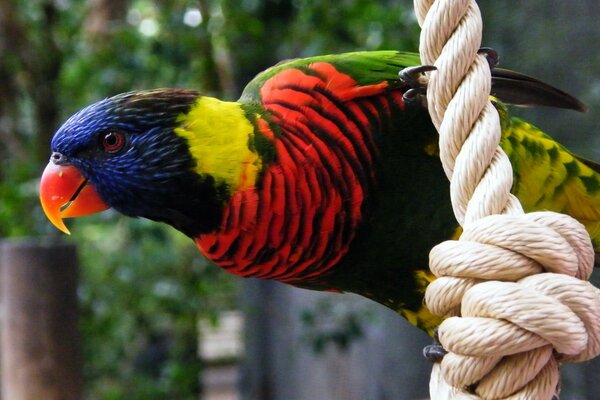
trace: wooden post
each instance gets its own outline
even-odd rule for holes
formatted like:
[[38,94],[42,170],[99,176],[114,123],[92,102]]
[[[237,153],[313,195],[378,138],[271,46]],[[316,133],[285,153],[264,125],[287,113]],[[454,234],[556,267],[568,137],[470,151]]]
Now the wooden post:
[[77,282],[77,258],[74,246],[62,243],[43,243],[34,239],[16,241],[2,241],[0,249],[0,265],[1,269],[0,298],[3,315],[1,334],[2,399],[7,400],[80,400],[82,392],[80,341],[78,329]]
[[[423,332],[415,328],[393,311],[366,299],[362,299],[357,296],[326,293],[297,289],[280,283],[249,279],[244,281],[243,303],[245,310],[245,354],[242,360],[240,394],[242,400],[279,400],[284,399],[353,400],[376,399],[410,400],[427,398],[431,365],[422,355],[422,348],[431,343],[431,339]],[[319,354],[315,353],[306,335],[307,327],[301,320],[301,313],[308,309],[314,309],[321,301],[358,306],[355,312],[364,312],[370,315],[363,320],[363,335],[343,351],[331,343]]]

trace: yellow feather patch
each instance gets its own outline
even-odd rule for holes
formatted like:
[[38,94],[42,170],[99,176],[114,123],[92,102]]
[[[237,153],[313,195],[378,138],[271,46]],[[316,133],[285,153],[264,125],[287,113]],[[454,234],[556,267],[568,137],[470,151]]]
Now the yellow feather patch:
[[248,119],[239,103],[222,101],[214,98],[206,97],[200,97],[188,113],[179,117],[180,126],[174,130],[176,134],[186,139],[189,145],[191,153],[197,163],[195,171],[200,174],[210,174],[216,181],[226,183],[234,190],[240,190],[254,185],[261,166],[261,160],[257,153],[250,150],[249,145],[254,133],[254,127]]
[[[440,316],[433,315],[424,303],[416,310],[410,310],[405,308],[401,308],[397,311],[408,320],[409,323],[427,332],[431,336],[433,336],[435,328],[442,322],[444,318]],[[424,296],[427,287],[436,277],[428,270],[416,270],[414,273],[414,279],[418,292]]]
[[598,253],[600,244],[600,175],[582,162],[565,148],[550,137],[535,127],[518,119],[512,119],[503,132],[501,145],[511,160],[513,167],[515,179],[512,192],[520,199],[525,211],[548,210],[569,214],[585,225],[592,239],[593,245]]
[[551,138],[533,126],[520,120],[513,120],[510,129],[506,132],[501,144],[511,159],[515,173],[515,185],[512,190],[519,198],[526,211],[539,210],[550,210],[569,214],[583,222],[600,220],[600,178],[597,173],[581,162],[566,149]]

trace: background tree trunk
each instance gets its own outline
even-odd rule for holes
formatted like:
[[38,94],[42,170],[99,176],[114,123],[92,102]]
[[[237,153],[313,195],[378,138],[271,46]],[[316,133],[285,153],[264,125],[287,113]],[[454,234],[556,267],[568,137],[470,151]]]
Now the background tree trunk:
[[1,302],[3,314],[2,333],[2,391],[4,399],[17,400],[43,399],[48,400],[80,400],[82,392],[80,341],[78,326],[77,274],[78,264],[74,246],[63,244],[46,244],[29,240],[19,241],[4,241],[0,249],[1,285]]

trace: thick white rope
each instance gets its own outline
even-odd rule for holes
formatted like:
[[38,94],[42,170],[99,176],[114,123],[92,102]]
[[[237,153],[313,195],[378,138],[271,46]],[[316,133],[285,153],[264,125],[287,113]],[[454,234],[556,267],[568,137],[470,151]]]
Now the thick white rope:
[[430,73],[427,94],[429,113],[440,135],[440,157],[450,183],[452,205],[456,218],[464,229],[459,241],[447,241],[431,249],[430,268],[438,278],[426,290],[426,303],[433,313],[449,317],[438,328],[440,342],[449,353],[433,368],[430,389],[432,399],[549,399],[558,394],[559,362],[587,361],[600,353],[600,292],[587,282],[593,268],[594,254],[590,239],[583,225],[568,216],[547,212],[524,214],[520,203],[510,192],[513,174],[509,159],[499,146],[501,130],[498,114],[489,99],[491,80],[489,65],[484,56],[476,54],[481,45],[482,19],[475,0],[414,0],[416,15],[422,28],[420,50],[422,63],[436,66],[437,70]]

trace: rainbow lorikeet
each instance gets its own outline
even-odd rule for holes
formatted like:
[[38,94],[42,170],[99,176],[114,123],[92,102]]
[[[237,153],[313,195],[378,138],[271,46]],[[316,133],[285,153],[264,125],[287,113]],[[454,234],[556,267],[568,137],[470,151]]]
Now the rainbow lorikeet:
[[[62,231],[69,232],[61,219],[98,212],[111,207],[128,216],[143,217],[167,223],[189,236],[213,263],[238,276],[275,280],[308,289],[358,293],[396,310],[417,326],[431,333],[441,319],[430,314],[423,302],[424,287],[434,278],[427,268],[430,247],[457,234],[457,225],[452,212],[447,181],[438,158],[437,134],[421,102],[406,102],[404,94],[414,88],[398,72],[419,63],[418,55],[382,50],[291,60],[266,70],[249,83],[238,101],[229,102],[203,96],[194,90],[162,89],[130,92],[99,101],[75,113],[56,133],[51,144],[52,155],[41,181],[41,201],[48,218]],[[514,164],[514,191],[527,210],[554,210],[570,214],[586,225],[597,247],[600,239],[600,178],[598,165],[578,158],[531,124],[509,116],[501,100],[494,100],[501,115],[503,135],[501,144]],[[494,69],[493,95],[507,102],[581,109],[583,105],[567,94],[526,76]]]

